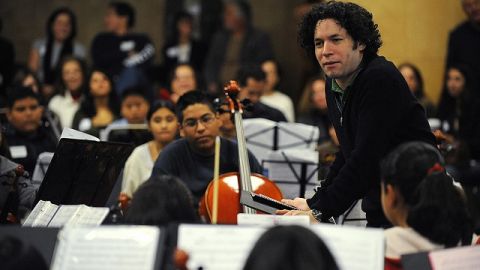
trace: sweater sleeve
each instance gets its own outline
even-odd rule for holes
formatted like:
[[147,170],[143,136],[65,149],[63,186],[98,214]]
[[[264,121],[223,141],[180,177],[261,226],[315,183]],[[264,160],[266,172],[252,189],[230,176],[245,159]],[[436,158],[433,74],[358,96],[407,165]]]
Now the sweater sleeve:
[[[317,199],[309,204],[311,208],[317,209],[329,216],[336,216],[342,214],[354,201],[363,197],[374,185],[378,185],[379,175],[379,162],[382,156],[386,154],[392,135],[402,116],[408,108],[408,93],[402,93],[401,81],[390,73],[379,68],[368,70],[368,74],[364,74],[363,81],[359,82],[358,87],[352,90],[357,91],[356,105],[358,109],[356,119],[349,119],[349,121],[357,121],[357,128],[352,152],[345,160],[331,184],[319,190],[316,195]],[[340,160],[334,167],[330,176],[334,176],[335,172],[341,164]]]

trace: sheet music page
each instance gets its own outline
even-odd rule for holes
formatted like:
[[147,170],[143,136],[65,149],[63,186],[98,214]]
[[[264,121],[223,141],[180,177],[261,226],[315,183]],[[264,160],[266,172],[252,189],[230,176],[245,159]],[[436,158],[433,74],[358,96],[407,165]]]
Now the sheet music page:
[[100,225],[108,214],[109,212],[109,208],[107,207],[89,207],[85,205],[81,205],[78,212],[76,213],[68,223],[68,225]]
[[239,213],[237,216],[237,221],[238,225],[255,225],[264,226],[287,225],[296,225],[309,226],[309,217],[300,215],[296,216],[272,215],[255,214],[251,214]]
[[62,230],[59,235],[51,269],[88,270],[150,270],[154,269],[158,243],[160,235],[160,228],[151,226],[101,226],[97,227],[69,227]]
[[191,225],[181,224],[178,230],[178,247],[189,254],[188,269],[199,269],[199,267],[210,270],[241,270],[252,248],[256,241],[265,230],[263,227],[243,226],[215,225]]
[[472,246],[453,248],[442,250],[434,251],[429,254],[430,262],[433,270],[461,270],[480,269],[480,246]]
[[345,270],[384,270],[384,234],[382,229],[370,229],[359,227],[321,224],[308,227],[320,236],[329,248],[335,258],[340,269]]
[[49,224],[48,227],[62,227],[67,224],[72,217],[78,212],[81,206],[82,205],[61,205],[58,210],[57,212]]
[[58,208],[58,206],[54,204],[49,201],[44,201],[40,200],[25,221],[23,225],[23,226],[40,227],[47,227],[50,222],[55,214]]
[[65,138],[76,139],[81,140],[100,141],[100,139],[96,137],[80,131],[74,129],[68,128],[64,128],[61,135],[60,139]]

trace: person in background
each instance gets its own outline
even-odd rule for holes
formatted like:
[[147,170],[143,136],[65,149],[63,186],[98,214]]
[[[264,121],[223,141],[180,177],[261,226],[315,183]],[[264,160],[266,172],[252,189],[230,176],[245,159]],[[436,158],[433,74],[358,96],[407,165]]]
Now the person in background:
[[329,127],[331,127],[331,123],[328,117],[327,105],[325,89],[325,75],[318,75],[311,78],[307,83],[301,97],[298,108],[298,117],[297,122],[319,127],[319,143],[322,143],[330,138],[329,133]]
[[74,56],[84,59],[86,56],[86,51],[83,45],[75,41],[77,30],[76,17],[74,13],[70,8],[62,7],[53,11],[47,21],[46,30],[46,38],[35,40],[32,47],[29,58],[28,63],[29,68],[34,72],[36,72],[40,80],[43,84],[42,94],[47,100],[55,94],[54,84],[56,80],[56,72],[63,57],[68,56]]
[[57,90],[58,94],[53,97],[48,104],[48,108],[56,114],[60,118],[61,126],[64,128],[71,128],[72,126],[74,116],[80,107],[84,95],[86,91],[86,68],[83,61],[74,57],[65,57],[60,66],[60,70],[61,74],[59,80]]
[[410,90],[415,96],[423,107],[425,108],[427,118],[431,118],[435,116],[436,112],[433,104],[425,95],[423,78],[418,67],[410,63],[403,63],[398,66],[398,68],[402,75],[405,79]]
[[132,87],[127,89],[122,93],[121,102],[121,106],[120,111],[122,118],[114,121],[111,125],[118,125],[139,124],[143,124],[147,122],[147,115],[149,111],[150,105],[145,93],[145,90],[140,87]]
[[260,99],[261,102],[276,109],[281,111],[284,115],[288,122],[295,122],[295,115],[293,103],[289,96],[277,90],[280,78],[279,77],[279,67],[277,62],[273,60],[267,60],[262,63],[261,66],[262,69],[266,75],[266,83],[265,90],[263,94]]
[[257,241],[250,253],[242,270],[282,269],[309,270],[314,270],[318,269],[325,270],[335,270],[339,269],[334,257],[322,239],[308,228],[296,225],[278,226],[268,229]]
[[45,98],[42,94],[42,84],[34,72],[30,70],[27,66],[21,65],[16,68],[13,79],[12,85],[15,87],[15,86],[19,86],[30,87],[34,92],[35,93],[39,95],[42,101],[41,103],[44,104],[45,102]]
[[[6,94],[7,88],[11,83],[14,75],[15,57],[15,48],[10,40],[0,35],[0,109],[1,108],[7,105],[3,102],[6,100]],[[0,34],[1,34],[3,27],[3,22],[0,17]]]
[[208,93],[217,94],[221,92],[223,84],[236,77],[239,68],[246,65],[259,65],[264,61],[268,59],[273,59],[273,51],[269,36],[265,33],[255,28],[252,24],[252,15],[251,8],[248,2],[243,0],[229,0],[224,2],[224,11],[223,15],[224,21],[224,28],[216,33],[211,42],[205,62],[204,74]]
[[107,32],[103,32],[96,35],[93,40],[91,46],[91,54],[93,62],[93,66],[102,69],[112,78],[115,83],[118,96],[123,90],[136,85],[149,85],[147,78],[146,73],[150,68],[153,61],[155,50],[153,43],[147,35],[132,32],[136,19],[134,8],[129,3],[113,1],[109,3],[104,20]]
[[174,106],[170,101],[165,101],[161,100],[154,103],[149,110],[147,117],[149,129],[153,136],[153,140],[150,141],[135,148],[126,162],[123,174],[123,179],[121,193],[125,195],[129,198],[132,198],[132,196],[139,186],[149,178],[152,173],[153,165],[163,148],[175,139],[178,131],[178,123]]
[[266,84],[266,75],[261,68],[260,65],[254,65],[250,66],[244,66],[239,69],[237,76],[238,82],[240,87],[240,91],[237,98],[240,100],[248,99],[250,103],[244,111],[243,116],[244,119],[255,118],[263,118],[277,122],[286,122],[287,120],[282,112],[261,102],[261,98],[265,90]]
[[198,86],[197,82],[197,78],[195,70],[191,65],[187,64],[179,64],[172,70],[170,78],[170,98],[173,103],[176,104],[178,100],[181,96],[187,92],[195,90]]
[[72,126],[75,129],[97,136],[99,135],[99,130],[106,127],[117,118],[119,109],[113,83],[109,76],[103,71],[99,69],[93,69],[88,80],[89,86],[89,91],[87,91],[85,97],[80,106],[80,109],[75,114]]
[[463,245],[468,245],[472,244],[473,228],[472,221],[468,212],[463,190],[455,185],[452,178],[445,171],[443,158],[440,153],[434,146],[421,142],[415,141],[402,144],[385,157],[381,164],[381,200],[384,213],[394,227],[385,230],[386,250],[386,269],[397,269],[392,266],[400,264],[400,256],[404,254],[435,250]]
[[27,87],[18,86],[8,91],[7,101],[8,105],[7,118],[9,123],[5,127],[5,140],[9,147],[11,159],[16,163],[23,165],[27,172],[32,175],[39,154],[46,152],[54,152],[57,144],[57,138],[51,128],[42,121],[42,114],[44,109],[40,104],[40,98],[38,94],[34,93],[32,89]]
[[172,31],[172,36],[166,43],[162,50],[164,61],[163,66],[166,74],[170,73],[178,64],[188,64],[193,67],[196,72],[201,73],[204,61],[206,48],[202,43],[194,39],[192,31],[193,31],[193,19],[192,15],[184,11],[177,13],[174,22],[174,30]]
[[[222,124],[218,117],[211,100],[201,91],[192,91],[185,94],[181,97],[176,105],[176,112],[178,120],[180,124],[180,134],[182,138],[171,143],[164,148],[155,163],[152,173],[152,177],[159,175],[171,175],[179,177],[187,186],[193,194],[196,207],[208,185],[213,178],[214,162],[215,138],[220,135],[220,127]],[[220,174],[239,170],[238,155],[238,145],[230,140],[222,139],[220,150]],[[248,154],[251,173],[261,173],[262,169],[256,158],[249,152]]]
[[[480,48],[480,0],[461,0],[461,5],[468,19],[461,23],[454,29],[450,32],[448,40],[448,45],[446,61],[446,66],[447,68],[453,65],[463,65],[469,68],[472,72],[475,78],[480,78],[480,50],[477,48]],[[475,89],[472,89],[472,92],[476,98],[480,98],[480,85],[477,85]]]

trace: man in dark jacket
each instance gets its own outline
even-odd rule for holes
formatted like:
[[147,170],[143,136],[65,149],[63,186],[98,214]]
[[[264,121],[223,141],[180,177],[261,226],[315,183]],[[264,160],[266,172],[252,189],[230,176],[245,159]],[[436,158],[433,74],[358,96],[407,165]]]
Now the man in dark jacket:
[[435,138],[431,132],[423,109],[410,92],[404,79],[393,64],[376,54],[381,44],[380,34],[370,12],[354,3],[329,2],[315,7],[304,18],[299,32],[301,45],[310,53],[314,53],[321,67],[327,76],[326,91],[329,117],[333,124],[340,143],[340,149],[323,185],[311,199],[296,198],[285,202],[293,205],[320,220],[333,216],[343,214],[353,202],[363,198],[362,208],[366,213],[369,226],[386,227],[390,225],[384,216],[380,201],[380,186],[379,161],[390,151],[403,142],[414,140],[435,144]]

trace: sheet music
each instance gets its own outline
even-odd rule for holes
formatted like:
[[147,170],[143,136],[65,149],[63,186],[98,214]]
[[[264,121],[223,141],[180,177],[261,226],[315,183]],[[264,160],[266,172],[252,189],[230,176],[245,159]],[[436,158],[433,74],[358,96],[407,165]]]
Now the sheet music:
[[108,214],[110,209],[106,207],[89,207],[85,205],[64,205],[58,206],[48,201],[44,201],[40,200],[33,210],[24,222],[23,226],[44,227],[61,227],[67,225],[100,225]]
[[256,241],[265,230],[263,227],[239,226],[217,225],[187,225],[183,224],[179,226],[178,235],[178,247],[189,254],[189,259],[187,267],[190,269],[199,269],[199,267],[210,270],[241,270],[252,248]]
[[131,269],[140,270],[154,269],[155,262],[160,234],[160,229],[152,226],[103,226],[99,227],[73,227],[62,230],[59,235],[59,240],[55,249],[54,257],[51,270],[64,269],[74,270],[78,269],[93,270],[127,270]]
[[79,210],[71,219],[68,224],[75,225],[100,225],[108,214],[109,212],[109,208],[105,207],[89,207],[85,205],[81,205]]
[[335,258],[340,269],[345,270],[384,270],[384,237],[383,230],[379,229],[371,229],[356,227],[329,225],[325,224],[321,224],[308,227],[313,231],[319,235],[329,248]]
[[44,201],[40,200],[29,215],[23,224],[23,226],[34,227],[47,227],[50,222],[55,214],[58,208],[58,206],[54,204],[53,204],[49,201]]
[[97,138],[93,136],[88,134],[74,129],[68,128],[64,128],[61,135],[60,139],[65,138],[76,139],[81,140],[100,141],[99,138]]
[[55,215],[48,225],[48,227],[61,227],[67,224],[72,217],[78,212],[80,208],[79,205],[62,205],[60,207]]
[[442,250],[434,251],[429,254],[430,262],[433,270],[461,270],[480,269],[480,246],[470,246],[468,247],[463,247],[453,248]]
[[237,221],[238,225],[258,225],[263,226],[286,225],[297,225],[308,226],[310,221],[308,216],[304,216],[300,215],[296,216],[272,215],[250,214],[239,213],[237,216]]

